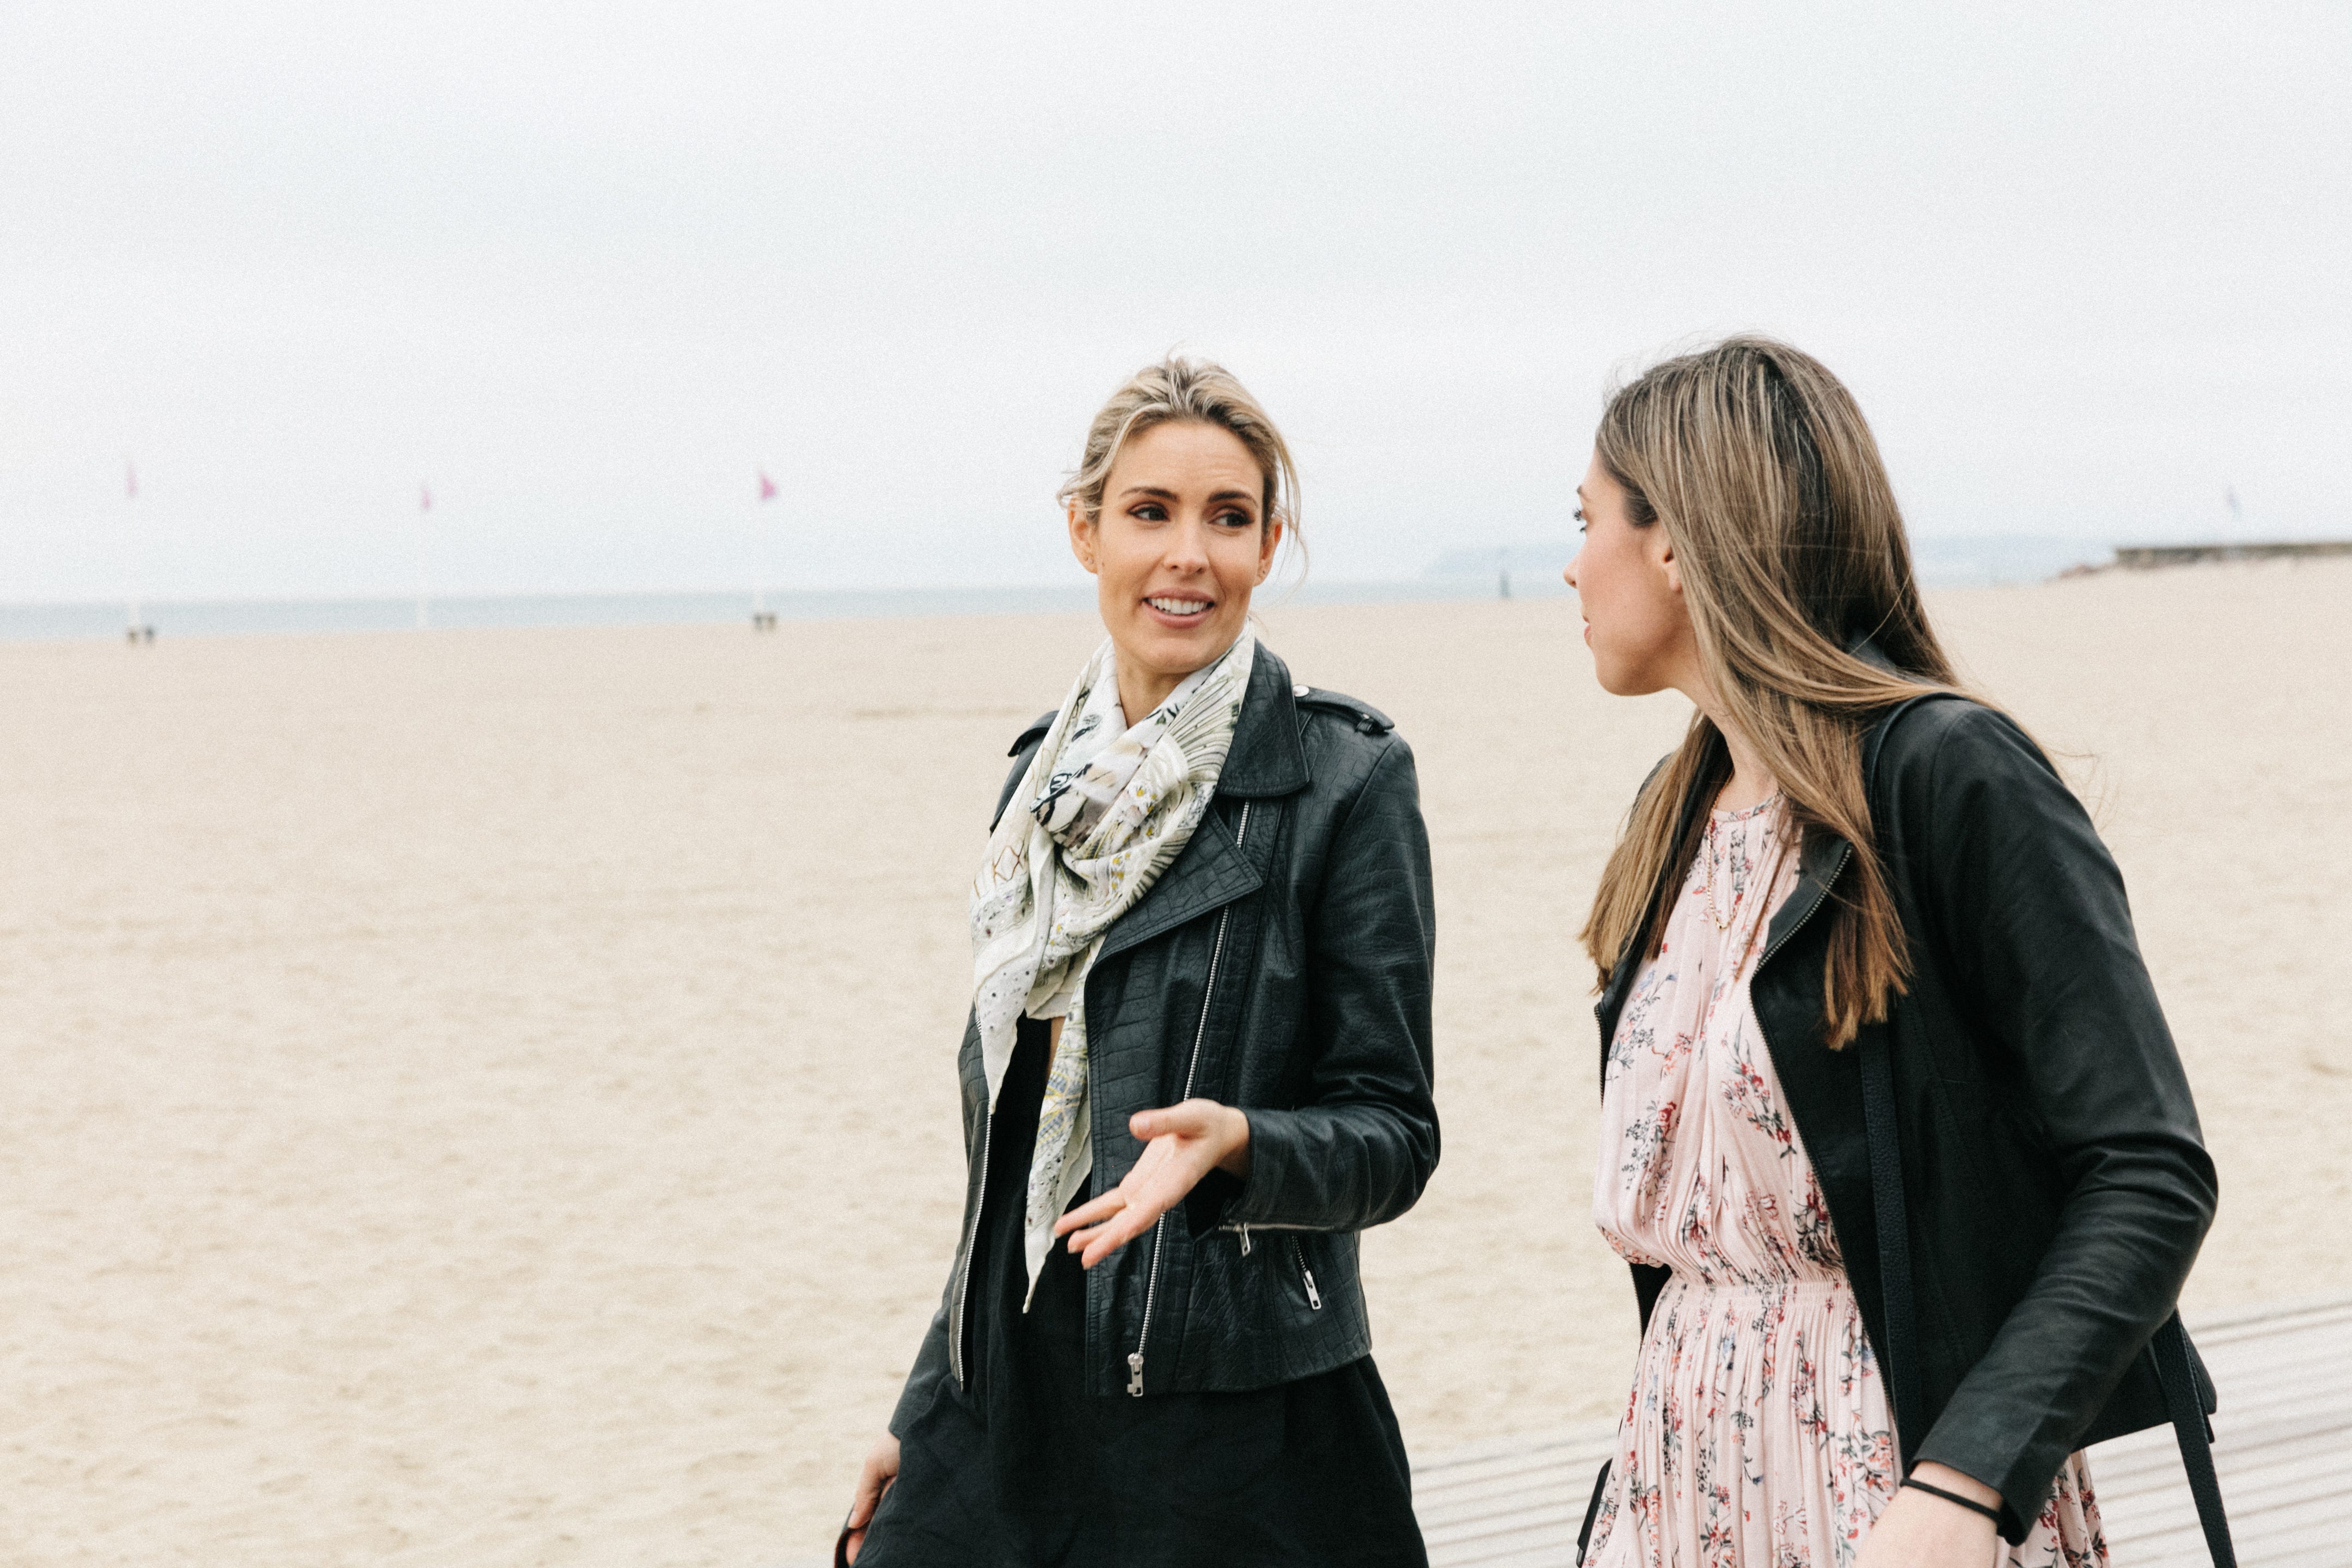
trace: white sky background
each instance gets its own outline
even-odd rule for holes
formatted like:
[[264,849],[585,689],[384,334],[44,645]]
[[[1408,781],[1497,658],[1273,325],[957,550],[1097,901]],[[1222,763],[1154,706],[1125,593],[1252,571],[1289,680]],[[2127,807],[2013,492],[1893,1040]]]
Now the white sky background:
[[[1697,337],[1753,326],[1787,335],[1847,377],[1877,427],[1916,533],[2179,537],[2226,531],[2225,484],[2243,497],[2243,535],[2352,531],[2352,11],[2341,5],[1658,6],[568,5],[405,0],[396,6],[12,0],[0,6],[0,599],[403,593],[416,582],[417,484],[429,481],[436,591],[1005,584],[1073,578],[1051,496],[1097,404],[1130,369],[1174,346],[1223,358],[1264,398],[1299,451],[1318,578],[1405,575],[1448,549],[1560,534],[1611,374]],[[763,513],[751,498],[761,464],[785,490]]]

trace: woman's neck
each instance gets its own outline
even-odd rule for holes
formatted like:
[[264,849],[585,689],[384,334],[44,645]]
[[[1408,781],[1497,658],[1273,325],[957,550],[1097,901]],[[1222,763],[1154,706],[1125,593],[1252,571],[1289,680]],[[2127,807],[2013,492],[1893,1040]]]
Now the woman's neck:
[[1719,810],[1744,810],[1766,801],[1779,787],[1779,783],[1743,729],[1731,718],[1725,704],[1702,681],[1685,693],[1720,732],[1733,764],[1732,773],[1713,804]]
[[1726,810],[1745,810],[1760,804],[1779,789],[1779,784],[1742,732],[1718,717],[1713,720],[1722,734],[1733,762],[1733,773],[1717,798],[1716,807]]
[[1165,676],[1150,671],[1131,671],[1126,660],[1118,663],[1116,678],[1124,721],[1130,728],[1150,715],[1184,679],[1183,675]]

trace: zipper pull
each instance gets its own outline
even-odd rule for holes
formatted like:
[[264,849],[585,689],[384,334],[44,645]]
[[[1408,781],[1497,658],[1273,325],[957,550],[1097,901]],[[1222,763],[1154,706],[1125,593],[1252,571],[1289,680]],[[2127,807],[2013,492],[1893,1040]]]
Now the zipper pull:
[[1310,1269],[1306,1268],[1302,1266],[1302,1276],[1311,1310],[1319,1310],[1322,1304],[1320,1295]]
[[1252,1245],[1247,1224],[1243,1224],[1238,1226],[1239,1248],[1241,1255],[1246,1257],[1252,1253]]
[[1140,1397],[1143,1392],[1143,1377],[1144,1355],[1140,1350],[1129,1354],[1127,1359],[1131,1374],[1126,1391],[1130,1396]]

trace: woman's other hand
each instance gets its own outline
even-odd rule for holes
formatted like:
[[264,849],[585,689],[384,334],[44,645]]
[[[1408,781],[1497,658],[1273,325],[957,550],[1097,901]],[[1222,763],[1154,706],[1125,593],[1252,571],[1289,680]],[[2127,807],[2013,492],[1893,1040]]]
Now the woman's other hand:
[[900,1466],[900,1446],[897,1436],[886,1434],[865,1457],[858,1477],[851,1508],[844,1527],[845,1561],[854,1563],[862,1549],[866,1531],[881,1499],[897,1478]]
[[[2000,1542],[1993,1520],[1914,1487],[1900,1489],[1873,1524],[1855,1563],[1855,1568],[1990,1568],[1999,1556]],[[1992,1488],[1946,1466],[1929,1462],[1919,1465],[1913,1473],[1919,1480],[1996,1509],[2000,1500]]]
[[1130,1120],[1130,1132],[1148,1146],[1120,1184],[1063,1215],[1055,1227],[1055,1236],[1066,1236],[1087,1269],[1149,1228],[1161,1215],[1180,1203],[1212,1169],[1222,1169],[1237,1177],[1245,1177],[1249,1168],[1249,1122],[1244,1112],[1205,1099],[1192,1099],[1172,1107],[1136,1113]]

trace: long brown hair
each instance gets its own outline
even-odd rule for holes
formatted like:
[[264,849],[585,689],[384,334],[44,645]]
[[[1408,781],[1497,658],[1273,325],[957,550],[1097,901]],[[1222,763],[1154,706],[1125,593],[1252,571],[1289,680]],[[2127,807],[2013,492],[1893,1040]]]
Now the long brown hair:
[[[1882,1021],[1909,976],[1903,933],[1875,847],[1861,763],[1862,739],[1878,712],[1916,695],[1960,686],[1927,618],[1912,571],[1902,520],[1870,428],[1849,393],[1820,362],[1781,342],[1747,335],[1661,363],[1612,395],[1595,437],[1598,459],[1626,492],[1634,525],[1664,527],[1673,546],[1703,668],[1715,698],[1768,766],[1799,829],[1827,829],[1853,845],[1853,863],[1838,882],[1824,977],[1827,1042],[1841,1048],[1866,1024]],[[1696,713],[1683,742],[1638,797],[1603,874],[1582,938],[1605,983],[1638,937],[1642,958],[1657,952],[1672,900],[1655,896],[1686,874],[1699,846],[1703,810],[1681,834],[1683,804],[1699,790],[1710,796],[1730,775],[1730,756],[1713,721]],[[1865,635],[1895,668],[1891,673],[1853,652]]]

